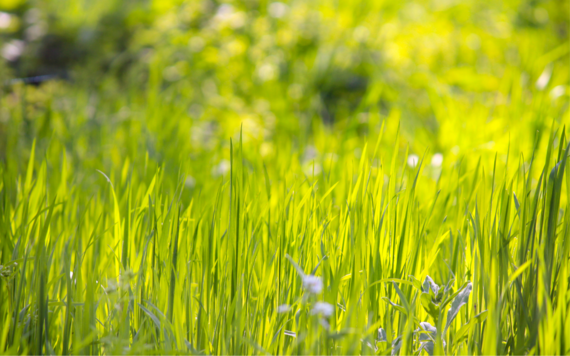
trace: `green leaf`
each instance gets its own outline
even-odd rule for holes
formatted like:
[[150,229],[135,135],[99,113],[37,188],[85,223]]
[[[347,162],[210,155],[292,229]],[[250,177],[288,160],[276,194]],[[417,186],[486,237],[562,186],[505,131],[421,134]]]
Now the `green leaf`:
[[159,319],[154,314],[139,303],[139,307],[149,316],[155,325],[160,331],[161,328],[161,323]]
[[470,294],[472,290],[472,284],[469,282],[466,287],[459,292],[455,297],[448,312],[447,316],[447,320],[444,335],[451,323],[455,318],[459,312],[460,308],[467,303]]
[[435,324],[437,324],[437,322],[439,315],[439,306],[432,302],[433,298],[431,294],[423,293],[422,293],[420,297],[420,300],[422,305],[424,309],[433,319]]

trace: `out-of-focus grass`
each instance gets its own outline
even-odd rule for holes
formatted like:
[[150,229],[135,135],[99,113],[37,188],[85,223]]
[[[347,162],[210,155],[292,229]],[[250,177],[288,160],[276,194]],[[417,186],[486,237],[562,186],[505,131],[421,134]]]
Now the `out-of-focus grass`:
[[[5,48],[14,36],[25,41],[20,59],[13,62],[11,73],[15,76],[68,72],[75,82],[91,82],[92,92],[76,94],[86,96],[97,109],[89,112],[107,125],[120,110],[123,118],[140,119],[147,106],[165,106],[177,119],[194,128],[192,137],[188,129],[178,130],[185,140],[191,136],[195,145],[210,147],[235,134],[242,122],[247,136],[262,140],[271,139],[276,131],[307,138],[315,121],[324,121],[339,131],[353,130],[359,135],[376,134],[380,120],[390,117],[387,128],[394,134],[398,121],[402,122],[403,142],[409,142],[414,153],[420,155],[426,147],[443,154],[455,147],[461,153],[480,147],[503,151],[509,143],[517,151],[531,149],[537,133],[547,131],[553,119],[559,123],[568,118],[568,2],[539,2],[507,1],[493,3],[438,1],[397,2],[383,1],[336,2],[330,1],[255,2],[161,1],[140,4],[108,0],[93,2],[51,0],[36,4],[23,2],[8,13],[15,25],[4,29]],[[151,118],[161,130],[153,136],[168,135],[162,118]]]
[[[23,45],[19,57],[1,64],[4,80],[0,102],[0,325],[0,353],[111,354],[134,353],[291,354],[379,354],[425,352],[453,354],[568,354],[570,325],[568,295],[570,241],[568,139],[568,4],[564,2],[346,2],[318,1],[217,3],[193,1],[137,3],[48,1],[37,3],[15,2],[2,8],[11,18],[3,33],[4,45]],[[36,87],[8,79],[49,70],[68,72],[69,81],[50,81]],[[76,55],[53,62],[41,58],[48,37],[53,48],[74,48]],[[44,34],[29,37],[32,26]]]

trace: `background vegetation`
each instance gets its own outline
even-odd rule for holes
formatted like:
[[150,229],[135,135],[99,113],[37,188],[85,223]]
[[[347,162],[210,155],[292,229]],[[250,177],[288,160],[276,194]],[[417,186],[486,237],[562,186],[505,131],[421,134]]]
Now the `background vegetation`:
[[120,354],[124,353],[317,354],[570,354],[569,282],[570,235],[568,142],[569,104],[569,3],[565,1],[287,1],[42,1],[0,0],[0,239],[0,352],[11,354]]

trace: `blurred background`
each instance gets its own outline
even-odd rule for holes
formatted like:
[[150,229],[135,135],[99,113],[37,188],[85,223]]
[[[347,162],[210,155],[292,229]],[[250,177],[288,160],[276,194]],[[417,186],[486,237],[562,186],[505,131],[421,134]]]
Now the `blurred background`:
[[[499,152],[504,161],[508,150],[530,154],[533,145],[555,124],[569,123],[569,0],[453,1],[449,0],[391,1],[371,0],[351,1],[315,0],[271,1],[155,0],[139,1],[97,0],[0,0],[0,75],[2,79],[0,113],[0,159],[6,162],[29,151],[34,137],[41,148],[66,149],[70,159],[84,166],[119,165],[127,157],[145,157],[160,162],[208,161],[213,170],[224,166],[230,137],[236,138],[243,126],[243,140],[267,161],[279,150],[296,151],[307,160],[334,152],[358,152],[365,141],[375,141],[383,122],[391,148],[400,125],[400,145],[417,157],[429,152],[427,158],[437,166],[475,151],[477,156]],[[8,170],[20,170],[26,163],[13,159]]]

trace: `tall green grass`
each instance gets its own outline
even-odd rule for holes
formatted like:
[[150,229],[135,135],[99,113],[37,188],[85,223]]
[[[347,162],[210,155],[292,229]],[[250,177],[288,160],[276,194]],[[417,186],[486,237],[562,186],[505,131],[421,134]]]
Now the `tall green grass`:
[[[570,236],[569,89],[568,3],[510,0],[494,2],[342,0],[234,1],[165,0],[143,1],[0,0],[2,54],[0,88],[0,354],[448,354],[570,354]],[[13,78],[68,72],[69,82],[50,81],[35,88]],[[21,57],[6,56],[4,49],[24,44]]]
[[567,128],[555,126],[530,152],[501,152],[490,159],[470,154],[439,167],[427,151],[415,164],[408,164],[408,151],[401,152],[397,137],[384,135],[361,146],[358,154],[344,148],[349,137],[328,136],[336,144],[331,152],[312,154],[309,146],[279,146],[271,159],[264,159],[255,145],[239,134],[208,156],[213,160],[220,153],[229,159],[197,184],[181,170],[177,172],[144,156],[124,157],[107,172],[70,164],[65,150],[56,145],[41,148],[32,147],[24,175],[6,165],[0,166],[0,225],[1,247],[0,352],[8,354],[114,354],[137,353],[282,354],[405,354],[432,352],[450,354],[570,354],[569,280],[570,254],[570,170]]

